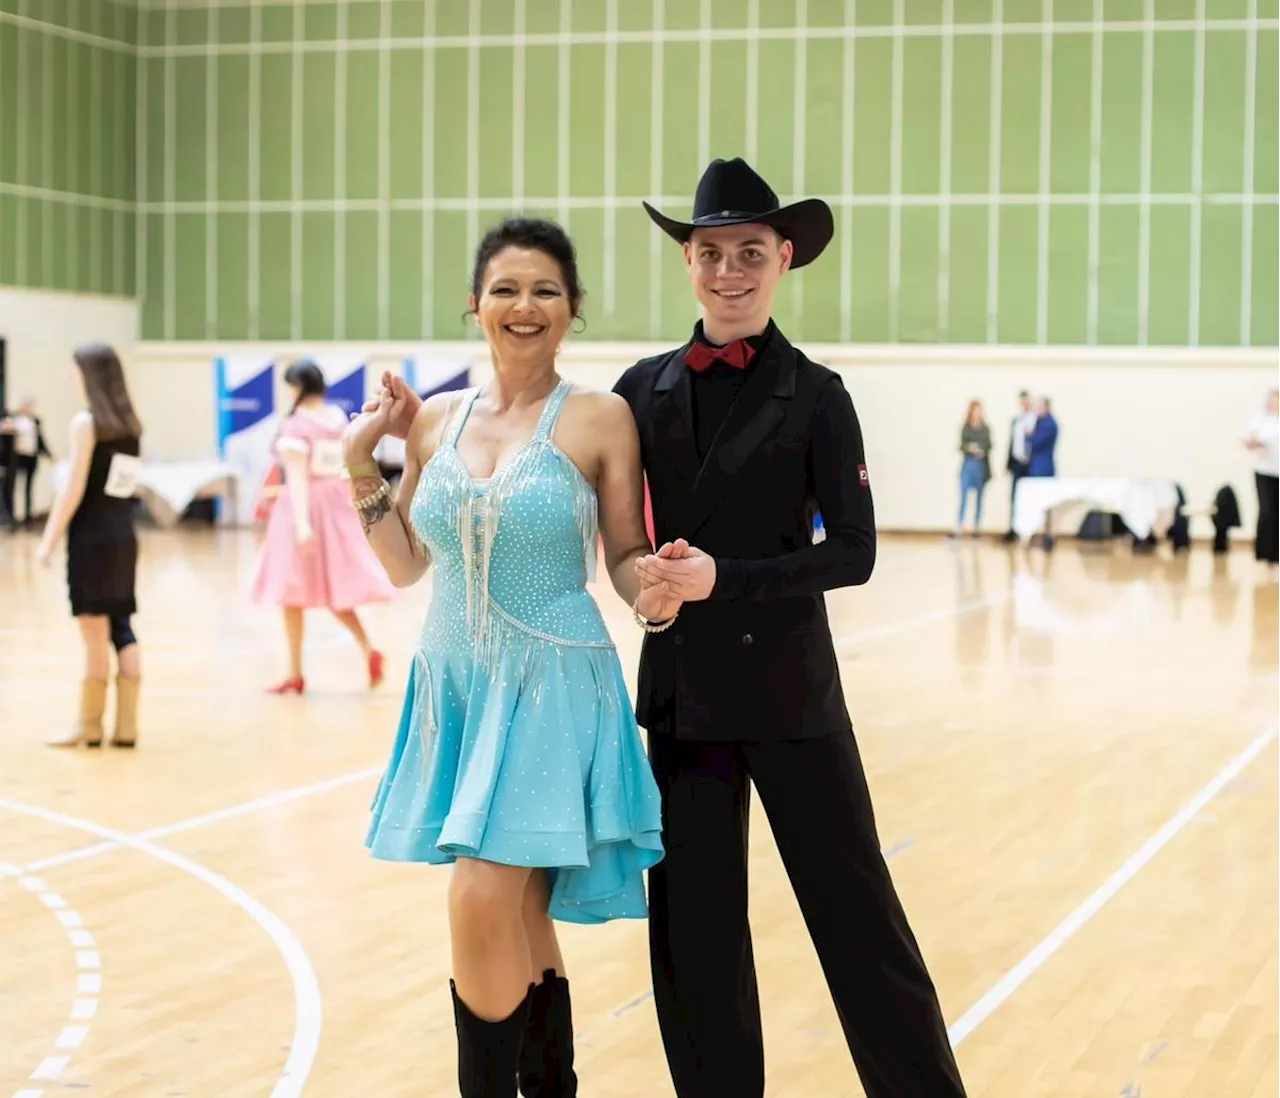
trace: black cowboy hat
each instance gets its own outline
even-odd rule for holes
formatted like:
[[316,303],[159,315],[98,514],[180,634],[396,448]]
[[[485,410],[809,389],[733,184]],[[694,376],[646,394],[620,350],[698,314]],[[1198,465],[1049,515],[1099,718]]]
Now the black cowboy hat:
[[747,224],[765,224],[793,243],[792,269],[800,268],[818,258],[835,233],[831,208],[821,199],[808,199],[783,207],[769,185],[741,158],[713,160],[700,179],[695,193],[692,221],[681,221],[662,214],[646,202],[641,202],[652,220],[674,239],[683,244],[688,241],[695,229]]

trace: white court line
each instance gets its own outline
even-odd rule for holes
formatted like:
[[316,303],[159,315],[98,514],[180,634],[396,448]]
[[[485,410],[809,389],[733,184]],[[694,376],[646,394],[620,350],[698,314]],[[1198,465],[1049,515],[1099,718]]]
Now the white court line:
[[[52,890],[44,880],[16,866],[5,863],[0,865],[0,880],[13,876],[20,887],[41,899],[49,909],[55,911],[59,922],[67,931],[82,979],[87,968],[100,968],[100,957],[93,948],[96,944],[92,934],[84,928],[84,920],[60,895]],[[87,987],[78,981],[77,992],[70,1014],[70,1021],[83,1023],[97,1016],[98,998],[83,998]],[[51,1056],[44,1059],[30,1076],[32,1080],[57,1081],[69,1063],[70,1056]],[[89,1026],[85,1024],[65,1025],[54,1043],[55,1048],[62,1050],[80,1048],[89,1033]],[[100,973],[96,973],[91,994],[100,995],[102,985]],[[14,1098],[43,1094],[40,1090],[25,1089],[17,1092]]]
[[1273,724],[1257,737],[1172,817],[1091,895],[1007,973],[976,1003],[947,1030],[953,1045],[958,1046],[1056,953],[1219,793],[1258,755],[1276,738],[1279,725]]
[[[153,840],[241,816],[378,776],[382,773],[383,767],[372,767],[290,789],[277,792],[236,805],[135,833],[134,839]],[[107,841],[37,860],[26,865],[26,872],[30,873],[68,864],[120,848],[120,842]]]
[[934,612],[841,636],[834,640],[837,651],[871,640],[893,635],[938,622],[950,620],[976,610],[996,606],[1008,601],[1012,594],[1006,593],[983,599],[961,603],[954,607]]
[[93,834],[152,857],[184,872],[209,885],[250,916],[271,938],[284,960],[293,984],[294,996],[294,1032],[282,1073],[270,1093],[270,1098],[299,1098],[315,1060],[322,1021],[322,1005],[318,981],[308,955],[289,929],[273,912],[224,877],[189,859],[147,841],[99,824],[1,797],[0,808]]

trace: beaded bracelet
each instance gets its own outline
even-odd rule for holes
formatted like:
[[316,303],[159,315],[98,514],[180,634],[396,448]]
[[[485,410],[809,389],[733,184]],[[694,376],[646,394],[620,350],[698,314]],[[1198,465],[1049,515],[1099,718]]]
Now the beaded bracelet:
[[660,633],[670,628],[679,616],[679,608],[672,617],[662,622],[652,622],[640,615],[638,609],[639,594],[638,593],[632,605],[634,621],[647,633]]
[[352,502],[352,506],[358,513],[362,526],[367,533],[371,526],[377,521],[380,502],[389,499],[391,492],[389,483],[383,480],[379,488],[372,493]]

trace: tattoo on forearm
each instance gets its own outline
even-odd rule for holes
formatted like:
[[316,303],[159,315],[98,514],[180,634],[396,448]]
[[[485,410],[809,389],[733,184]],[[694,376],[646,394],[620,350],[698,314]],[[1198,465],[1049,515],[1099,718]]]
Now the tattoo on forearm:
[[394,504],[390,495],[384,495],[367,506],[360,508],[358,512],[366,536],[373,526],[382,521],[390,512]]

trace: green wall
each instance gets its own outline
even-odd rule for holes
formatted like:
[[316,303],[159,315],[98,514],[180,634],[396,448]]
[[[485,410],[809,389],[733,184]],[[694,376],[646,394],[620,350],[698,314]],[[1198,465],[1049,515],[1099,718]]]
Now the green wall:
[[109,0],[0,0],[0,284],[128,296],[135,294],[135,131],[138,10]]
[[[641,196],[684,208],[708,156],[747,154],[783,196],[820,193],[836,206],[837,237],[827,254],[782,293],[776,315],[792,336],[809,340],[1076,344],[1277,345],[1277,0],[702,0],[361,0],[264,3],[151,0],[137,16],[137,132],[142,168],[137,184],[138,282],[146,338],[420,339],[471,335],[463,317],[472,246],[488,222],[517,209],[565,220],[577,241],[587,288],[588,338],[680,339],[692,319],[679,252],[642,214]],[[0,24],[6,43],[45,32]],[[54,41],[55,86],[72,62]],[[17,81],[7,54],[0,57],[3,88]],[[82,16],[92,3],[46,5]],[[133,53],[103,49],[131,67]]]

